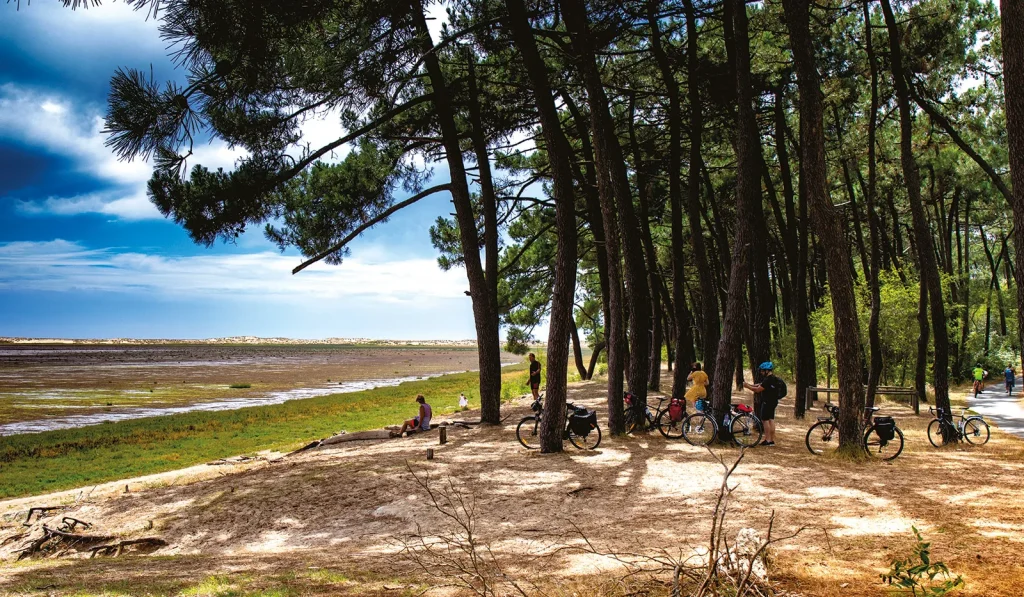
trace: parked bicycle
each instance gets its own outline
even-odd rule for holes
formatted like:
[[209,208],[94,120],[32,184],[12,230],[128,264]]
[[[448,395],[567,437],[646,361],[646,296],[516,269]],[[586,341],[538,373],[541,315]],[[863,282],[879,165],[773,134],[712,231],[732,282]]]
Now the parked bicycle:
[[[753,447],[759,444],[763,436],[763,424],[752,412],[752,408],[744,404],[731,404],[723,420],[724,426],[728,431],[728,437],[723,438],[726,442],[730,439],[737,445],[743,447]],[[720,430],[711,407],[706,406],[685,419],[682,427],[683,437],[691,444],[697,446],[704,446],[709,444],[714,438],[719,436]]]
[[682,424],[686,414],[686,400],[661,396],[652,411],[650,406],[642,403],[632,394],[627,391],[624,395],[624,420],[626,433],[644,432],[656,429],[667,439],[683,439]]
[[[597,416],[595,411],[590,411],[583,407],[578,407],[571,403],[566,403],[566,424],[563,434],[563,439],[567,439],[577,448],[583,450],[591,450],[597,448],[601,440],[601,430],[597,422]],[[524,417],[518,424],[516,430],[516,436],[521,445],[529,449],[538,449],[540,445],[540,427],[543,411],[543,394],[531,403],[531,409],[535,414]]]
[[956,441],[965,441],[973,445],[983,445],[988,442],[990,435],[989,426],[980,415],[966,416],[966,409],[962,409],[958,422],[954,424],[952,413],[948,412],[941,408],[930,407],[929,411],[936,415],[927,428],[928,438],[931,444],[936,447],[944,445],[944,436],[951,438]]
[[835,452],[839,446],[839,434],[837,421],[839,414],[839,407],[829,403],[822,403],[823,408],[829,413],[829,417],[818,417],[818,421],[809,428],[805,438],[805,445],[812,454],[819,455]]
[[866,430],[863,439],[862,444],[865,451],[870,457],[888,461],[894,459],[900,455],[904,447],[904,436],[893,418],[889,416],[872,416],[881,408],[877,407],[870,407],[866,409],[868,415],[871,419],[871,423]]

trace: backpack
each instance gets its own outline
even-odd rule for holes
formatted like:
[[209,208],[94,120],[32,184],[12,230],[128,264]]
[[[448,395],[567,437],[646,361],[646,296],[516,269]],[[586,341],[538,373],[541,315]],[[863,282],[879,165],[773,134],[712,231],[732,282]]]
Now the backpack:
[[777,381],[776,382],[776,392],[777,390],[776,400],[780,401],[786,397],[788,393],[788,388],[785,382],[779,377],[775,376]]
[[682,420],[685,414],[685,402],[677,398],[672,398],[668,407],[668,411],[671,422],[678,422]]

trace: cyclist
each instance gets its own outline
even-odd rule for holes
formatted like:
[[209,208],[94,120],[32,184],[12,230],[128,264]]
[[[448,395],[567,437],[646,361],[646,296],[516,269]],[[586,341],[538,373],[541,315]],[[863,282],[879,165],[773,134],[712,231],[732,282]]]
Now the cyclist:
[[752,391],[759,400],[756,415],[763,423],[765,438],[761,445],[766,446],[775,446],[775,411],[780,400],[785,397],[786,387],[784,382],[774,375],[774,365],[770,360],[759,365],[759,369],[762,379],[759,384],[750,384],[744,383],[744,387]]
[[980,363],[977,363],[972,373],[974,379],[973,390],[976,397],[980,392],[984,391],[984,380],[988,373],[988,372],[983,369]]
[[1006,391],[1008,395],[1012,393],[1015,385],[1016,372],[1012,365],[1013,364],[1008,364],[1004,372]]

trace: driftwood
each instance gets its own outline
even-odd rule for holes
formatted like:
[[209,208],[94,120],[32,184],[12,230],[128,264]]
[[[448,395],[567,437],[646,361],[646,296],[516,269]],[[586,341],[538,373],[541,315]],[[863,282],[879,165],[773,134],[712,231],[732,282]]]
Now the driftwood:
[[127,547],[137,547],[142,546],[155,549],[169,545],[163,539],[152,537],[144,538],[129,540],[124,540],[114,544],[97,546],[90,549],[91,553],[90,558],[94,558],[98,555],[109,555],[112,557],[119,557]]
[[[89,535],[79,534],[65,530],[51,528],[42,524],[43,534],[32,541],[21,550],[18,561],[41,551],[52,541],[65,545],[70,548],[80,545],[106,542],[112,540],[115,536],[103,535]],[[89,525],[85,528],[91,527],[91,524],[65,517],[75,523],[64,522],[64,528],[73,528],[78,524]]]
[[89,535],[79,534],[58,529],[53,529],[43,525],[44,532],[48,533],[52,537],[57,537],[72,544],[83,543],[96,543],[113,540],[114,536],[110,535]]
[[65,531],[74,532],[75,528],[80,525],[86,529],[91,528],[93,524],[71,517],[63,517],[61,525],[58,529]]
[[262,457],[241,455],[227,458],[221,458],[207,463],[208,466],[229,465],[239,464],[251,462],[263,459]]
[[[381,429],[372,430],[350,433],[343,431],[333,436],[314,441],[292,452],[288,453],[284,457],[327,446],[356,441],[369,441],[395,439],[391,434],[399,430],[400,426],[391,426]],[[430,430],[409,432],[408,436],[414,436],[436,430],[442,427],[455,427],[470,429],[472,425],[476,425],[480,422],[454,421],[446,421],[439,424],[431,424]]]
[[33,513],[39,512],[39,515],[37,521],[47,516],[49,512],[61,511],[67,509],[67,506],[53,506],[51,507],[34,507],[30,508],[23,526],[31,526],[31,520]]

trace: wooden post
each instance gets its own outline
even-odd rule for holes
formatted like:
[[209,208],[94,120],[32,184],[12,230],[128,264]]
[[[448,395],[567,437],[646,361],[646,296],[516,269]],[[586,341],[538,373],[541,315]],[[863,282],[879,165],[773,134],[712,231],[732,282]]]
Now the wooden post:
[[447,443],[447,427],[439,427],[439,442],[442,446]]
[[830,388],[832,387],[831,383],[832,363],[832,355],[827,353],[827,382],[826,387]]
[[428,448],[426,454],[427,461],[428,460],[433,460],[434,455],[434,451],[432,448]]

